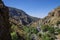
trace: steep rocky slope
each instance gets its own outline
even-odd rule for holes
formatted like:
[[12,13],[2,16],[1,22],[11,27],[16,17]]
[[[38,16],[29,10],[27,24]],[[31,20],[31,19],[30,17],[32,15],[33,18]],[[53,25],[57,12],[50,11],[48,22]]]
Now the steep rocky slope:
[[47,14],[49,15],[47,16],[46,17],[42,19],[42,23],[45,24],[51,25],[49,24],[53,25],[58,24],[56,23],[60,22],[60,7],[58,7],[56,8]]
[[10,19],[9,20],[13,23],[19,25],[26,25],[30,24],[30,23],[38,20],[40,18],[33,17],[27,14],[22,10],[10,7],[9,8],[9,14],[10,12],[9,16],[10,14]]

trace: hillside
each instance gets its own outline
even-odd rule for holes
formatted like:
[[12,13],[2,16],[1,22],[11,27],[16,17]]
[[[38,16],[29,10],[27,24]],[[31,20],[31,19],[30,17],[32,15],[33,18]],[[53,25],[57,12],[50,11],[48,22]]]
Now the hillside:
[[46,25],[59,26],[60,24],[60,6],[56,8],[49,12],[47,16],[43,18],[42,18],[37,21],[31,23],[31,26],[35,26],[36,27],[40,25],[41,24],[42,25]]
[[47,16],[41,19],[42,18],[33,17],[29,15],[25,12],[23,10],[11,7],[9,7],[5,6],[3,2],[1,1],[3,0],[0,0],[0,23],[1,21],[0,26],[0,40],[60,40],[60,7],[55,8],[55,9],[50,12],[49,12]]
[[56,8],[50,12],[48,14],[45,18],[42,19],[42,23],[45,24],[51,25],[49,24],[53,25],[57,25],[58,22],[60,22],[60,7],[58,7]]
[[14,23],[14,24],[21,25],[19,24],[23,25],[27,25],[30,24],[30,23],[38,20],[40,18],[34,17],[33,17],[29,15],[25,12],[22,10],[10,7],[9,6],[9,11],[10,21]]
[[[49,12],[47,16],[41,19],[35,20],[37,21],[33,21],[27,25],[29,25],[29,27],[26,26],[26,25],[20,28],[19,26],[14,26],[17,28],[13,29],[19,34],[20,37],[19,37],[21,40],[20,36],[21,37],[23,38],[21,39],[30,40],[28,39],[32,40],[30,39],[38,40],[55,40],[56,38],[56,40],[60,39],[59,37],[60,33],[60,25],[59,27],[60,23],[60,7],[58,7],[56,8],[50,12]],[[29,37],[29,35],[30,35],[30,36]],[[32,35],[33,35],[33,36],[32,37]],[[30,37],[31,37],[32,38],[30,38]],[[33,37],[34,37],[34,38],[33,39]],[[46,38],[45,39],[45,37],[46,37]]]

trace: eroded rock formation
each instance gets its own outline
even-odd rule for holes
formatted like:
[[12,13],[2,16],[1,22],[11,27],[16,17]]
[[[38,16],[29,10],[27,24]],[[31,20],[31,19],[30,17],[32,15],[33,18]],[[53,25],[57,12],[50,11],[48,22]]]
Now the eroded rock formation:
[[2,1],[3,0],[0,0],[0,40],[11,40],[10,32],[10,28],[9,17],[9,11],[8,7],[6,7]]

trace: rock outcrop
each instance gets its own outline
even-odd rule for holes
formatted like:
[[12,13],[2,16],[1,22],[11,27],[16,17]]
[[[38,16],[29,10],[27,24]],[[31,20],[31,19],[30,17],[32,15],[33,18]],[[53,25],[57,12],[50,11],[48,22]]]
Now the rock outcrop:
[[10,28],[9,17],[9,11],[8,7],[6,7],[2,1],[3,0],[0,0],[0,40],[11,40],[10,32]]

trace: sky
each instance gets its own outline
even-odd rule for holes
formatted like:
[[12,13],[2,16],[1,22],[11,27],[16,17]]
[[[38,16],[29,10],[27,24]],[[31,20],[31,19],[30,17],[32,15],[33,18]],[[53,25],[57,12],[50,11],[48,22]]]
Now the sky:
[[48,15],[49,12],[55,8],[59,6],[60,6],[60,0],[3,0],[3,2],[4,2],[6,6],[12,7],[20,9],[24,11],[29,15],[40,18],[42,18]]

